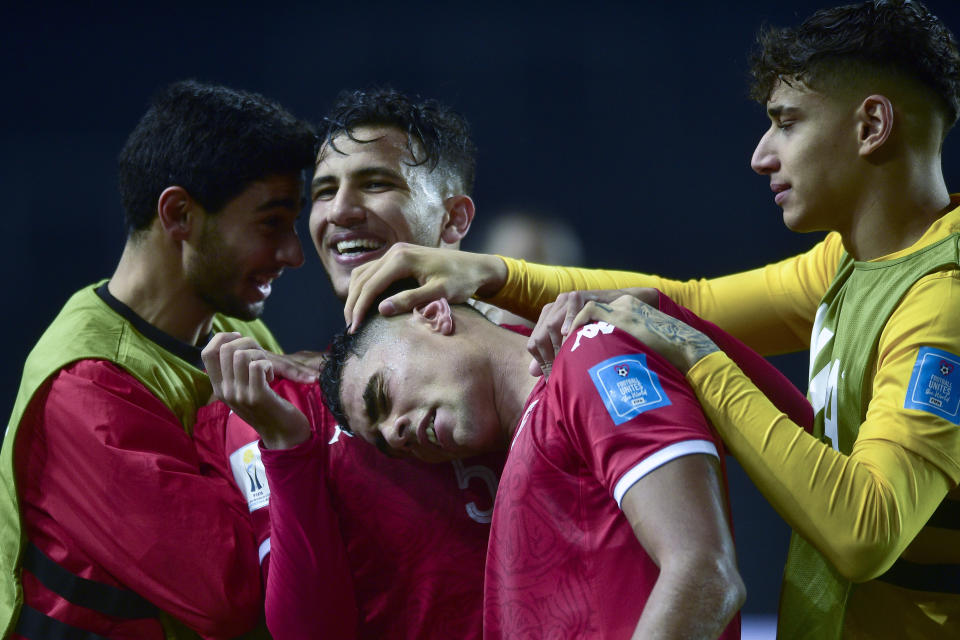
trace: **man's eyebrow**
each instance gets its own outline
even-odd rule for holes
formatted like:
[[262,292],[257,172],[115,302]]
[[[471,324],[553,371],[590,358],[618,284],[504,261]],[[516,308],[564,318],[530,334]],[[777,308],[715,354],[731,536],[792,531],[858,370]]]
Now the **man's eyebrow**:
[[289,198],[275,198],[267,201],[259,205],[256,209],[258,211],[267,211],[276,208],[281,208],[291,210],[300,210],[300,202],[297,200]]
[[366,415],[372,426],[379,422],[381,412],[386,404],[381,389],[381,385],[383,377],[382,372],[378,371],[371,376],[366,385],[362,394]]
[[[364,167],[350,173],[350,178],[359,179],[369,178],[375,176],[386,176],[405,183],[404,176],[395,170],[385,166],[373,166],[369,167]],[[331,174],[317,175],[311,182],[311,186],[315,189],[322,185],[337,182],[337,178]]]
[[312,189],[316,189],[322,185],[328,183],[334,183],[335,181],[334,177],[330,175],[316,176],[311,182]]
[[799,114],[799,109],[795,107],[779,104],[768,106],[767,110],[768,116],[772,119],[778,119],[784,116],[789,116]]

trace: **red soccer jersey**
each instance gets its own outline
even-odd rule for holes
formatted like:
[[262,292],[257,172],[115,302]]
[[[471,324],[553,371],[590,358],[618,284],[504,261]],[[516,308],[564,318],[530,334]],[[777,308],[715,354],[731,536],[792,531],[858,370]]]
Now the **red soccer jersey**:
[[[484,613],[484,638],[629,638],[660,572],[634,535],[618,504],[628,489],[643,476],[673,459],[698,452],[721,456],[721,445],[702,413],[695,396],[679,372],[631,336],[603,322],[584,327],[565,342],[547,383],[541,381],[530,395],[514,437],[497,498],[486,567]],[[804,425],[812,422],[812,413],[802,394],[769,364],[727,335],[661,296],[661,309],[706,332],[751,376],[777,405]],[[739,616],[729,624],[721,638],[739,638]]]
[[236,478],[245,493],[259,531],[261,553],[270,552],[266,603],[268,623],[277,637],[348,637],[350,632],[343,619],[354,615],[360,638],[480,638],[482,622],[482,583],[492,504],[504,458],[503,454],[438,464],[389,458],[367,443],[340,431],[322,401],[318,386],[279,381],[274,390],[305,412],[315,431],[310,441],[288,450],[259,450],[257,432],[221,405],[201,411],[196,431],[224,443]]
[[[134,592],[197,631],[204,638],[234,638],[258,623],[263,592],[257,573],[254,541],[247,512],[229,477],[202,448],[197,448],[173,412],[138,380],[113,362],[83,359],[62,369],[39,389],[23,417],[15,447],[15,463],[27,538],[58,564],[76,576]],[[133,619],[114,618],[70,602],[44,586],[31,571],[23,571],[24,604],[55,619],[102,636],[116,639],[161,640],[166,636],[157,617]],[[66,631],[46,631],[49,636],[61,637]]]

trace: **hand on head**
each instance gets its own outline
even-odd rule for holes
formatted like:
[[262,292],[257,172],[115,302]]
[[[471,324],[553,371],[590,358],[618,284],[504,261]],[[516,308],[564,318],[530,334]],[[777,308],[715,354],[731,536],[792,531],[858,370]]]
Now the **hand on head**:
[[351,331],[361,323],[374,300],[393,283],[404,278],[415,278],[421,286],[388,297],[379,304],[378,310],[382,315],[389,316],[409,311],[432,301],[444,298],[455,304],[464,302],[476,294],[489,295],[499,290],[506,278],[506,265],[496,256],[397,243],[377,260],[358,267],[352,272],[349,290],[344,309],[344,318]]

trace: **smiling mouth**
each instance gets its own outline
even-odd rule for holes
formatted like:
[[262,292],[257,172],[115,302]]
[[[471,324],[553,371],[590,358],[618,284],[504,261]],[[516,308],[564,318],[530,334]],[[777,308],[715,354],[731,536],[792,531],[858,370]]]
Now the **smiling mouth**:
[[425,431],[426,436],[428,441],[432,444],[439,446],[440,444],[434,427],[435,413],[432,413]]
[[339,241],[335,245],[335,249],[340,255],[352,257],[379,250],[385,246],[385,242],[373,239],[356,239]]

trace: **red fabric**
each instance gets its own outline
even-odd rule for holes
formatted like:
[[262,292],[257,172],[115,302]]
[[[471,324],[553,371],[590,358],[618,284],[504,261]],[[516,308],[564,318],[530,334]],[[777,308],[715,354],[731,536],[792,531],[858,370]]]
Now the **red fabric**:
[[[571,338],[555,362],[548,384],[539,383],[527,402],[523,426],[517,431],[504,472],[495,509],[485,577],[484,638],[630,638],[660,572],[645,551],[612,496],[618,479],[650,456],[673,446],[682,447],[706,441],[716,447],[720,446],[679,371],[665,367],[631,337],[620,331],[583,340],[576,352],[570,353]],[[587,370],[615,357],[646,352],[648,367],[656,373],[661,394],[671,402],[616,426]],[[739,638],[739,620],[733,621],[722,638]]]
[[[198,448],[171,411],[131,375],[107,361],[80,361],[59,372],[38,391],[23,417],[16,440],[15,470],[20,490],[26,536],[55,561],[78,576],[132,590],[207,638],[232,638],[254,627],[261,618],[263,591],[260,580],[256,545],[247,510],[231,480],[223,475],[223,463]],[[69,603],[45,589],[25,570],[24,577],[25,603],[64,622],[113,638],[163,639],[163,633],[157,620],[118,621]]]
[[[269,507],[254,508],[254,515],[270,512],[272,529],[258,525],[258,538],[271,537],[266,606],[268,625],[275,638],[478,639],[482,636],[482,584],[489,523],[476,520],[492,509],[493,495],[504,455],[485,456],[453,463],[432,464],[388,458],[366,442],[339,431],[316,385],[301,385],[281,379],[273,388],[307,415],[315,431],[310,441],[288,450],[260,450],[269,485]],[[256,432],[235,415],[208,422],[205,408],[196,429],[225,444],[227,458],[258,439]],[[250,478],[243,472],[238,478],[245,482]]]
[[[614,500],[614,489],[621,478],[654,454],[684,455],[684,448],[703,441],[713,441],[722,460],[722,446],[700,410],[695,395],[679,372],[625,332],[611,329],[606,333],[599,331],[568,339],[554,365],[549,383],[540,382],[528,399],[523,418],[516,433],[498,492],[486,568],[484,614],[485,638],[630,638],[659,573]],[[717,329],[662,296],[660,309],[681,318],[714,338],[777,405],[803,424],[812,424],[812,411],[802,394],[765,360]],[[670,402],[625,419],[607,406],[595,381],[594,367],[640,366],[634,354],[642,354],[655,382],[647,383],[643,403],[662,393]],[[735,617],[721,638],[739,638],[739,616]],[[628,379],[628,368],[610,383]]]

